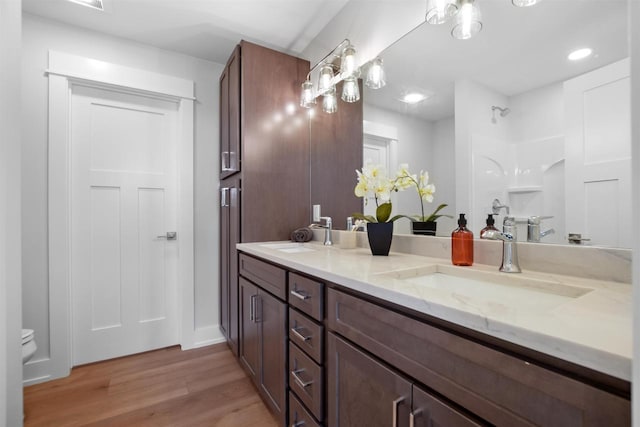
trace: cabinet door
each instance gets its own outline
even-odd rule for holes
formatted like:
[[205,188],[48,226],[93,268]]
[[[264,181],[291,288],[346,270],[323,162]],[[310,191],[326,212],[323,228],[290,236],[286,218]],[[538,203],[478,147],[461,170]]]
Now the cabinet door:
[[413,390],[413,399],[412,412],[410,416],[414,420],[410,423],[412,427],[431,427],[436,426],[459,427],[479,427],[483,425],[436,398],[432,396],[420,388],[414,385]]
[[220,193],[220,318],[221,330],[226,337],[230,348],[234,354],[238,356],[238,260],[236,245],[240,240],[240,178],[236,176],[222,181]]
[[240,141],[240,49],[238,46],[231,56],[220,78],[220,165],[221,163],[220,176],[221,180],[239,171]]
[[239,292],[240,330],[240,337],[239,341],[240,353],[240,360],[249,373],[255,380],[258,378],[260,349],[259,332],[257,320],[258,288],[240,276],[239,281]]
[[274,413],[280,418],[283,424],[286,414],[286,401],[287,371],[286,367],[287,355],[287,338],[286,304],[282,302],[267,292],[260,290],[257,308],[257,320],[260,332],[260,365],[259,388]]
[[365,426],[370,427],[405,427],[409,425],[409,416],[411,400],[411,383],[347,342],[330,333],[328,337],[328,354],[327,358],[328,380],[328,426],[337,427]]

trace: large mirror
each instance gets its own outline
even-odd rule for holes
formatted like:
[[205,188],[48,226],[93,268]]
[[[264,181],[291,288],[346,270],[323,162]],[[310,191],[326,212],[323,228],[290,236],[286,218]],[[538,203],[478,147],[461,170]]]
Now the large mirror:
[[[627,0],[547,0],[530,7],[515,7],[510,0],[476,0],[482,12],[482,31],[470,40],[456,40],[451,35],[452,22],[439,25],[422,24],[382,52],[388,84],[380,90],[364,89],[364,160],[387,165],[393,172],[401,163],[408,163],[412,173],[427,170],[436,188],[435,199],[425,210],[432,210],[441,203],[449,203],[446,213],[456,216],[461,212],[466,213],[472,230],[477,237],[496,199],[521,221],[518,240],[527,240],[527,217],[542,217],[541,230],[555,229],[555,233],[543,235],[540,242],[568,244],[568,233],[580,234],[584,244],[631,248],[630,157],[630,84],[628,44]],[[415,191],[394,194],[394,213],[415,214],[420,212],[420,203]],[[447,236],[456,226],[455,219],[440,218],[437,235]],[[580,48],[589,48],[593,51],[589,57],[571,61],[567,55]],[[421,93],[426,99],[412,104],[401,99],[409,93]],[[396,233],[410,233],[409,221],[401,220],[395,226]],[[500,208],[495,225],[500,228],[506,208]]]

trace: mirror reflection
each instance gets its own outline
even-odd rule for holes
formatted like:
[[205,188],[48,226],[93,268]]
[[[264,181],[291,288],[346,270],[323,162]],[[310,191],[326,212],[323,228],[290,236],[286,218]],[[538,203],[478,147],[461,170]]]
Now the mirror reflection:
[[[482,8],[482,31],[469,40],[456,40],[451,35],[451,23],[439,25],[422,24],[381,53],[387,76],[387,86],[377,90],[364,89],[364,161],[385,165],[392,174],[403,163],[408,163],[413,174],[425,169],[436,187],[435,199],[426,210],[432,210],[442,202],[450,205],[443,212],[457,218],[458,213],[465,212],[476,238],[484,226],[487,215],[496,211],[496,226],[500,229],[506,209],[520,222],[518,240],[527,240],[527,219],[539,217],[539,242],[569,244],[570,233],[575,243],[630,248],[631,205],[630,196],[630,81],[627,39],[627,2],[620,0],[581,0],[543,1],[531,7],[514,7],[510,1],[484,0],[476,3]],[[419,200],[410,192],[394,194],[394,213],[419,214]],[[455,227],[455,219],[439,218],[437,235],[448,236]],[[410,233],[410,222],[402,219],[395,224],[395,233]],[[568,57],[573,51],[589,48],[590,55],[573,60]]]

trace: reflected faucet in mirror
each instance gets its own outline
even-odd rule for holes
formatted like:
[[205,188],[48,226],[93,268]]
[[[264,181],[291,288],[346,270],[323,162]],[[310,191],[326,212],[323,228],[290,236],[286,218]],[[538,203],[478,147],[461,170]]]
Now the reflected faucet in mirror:
[[499,215],[500,213],[500,209],[505,209],[506,215],[510,215],[510,207],[501,203],[499,199],[494,199],[492,203],[492,211],[494,215]]
[[530,216],[527,221],[527,241],[529,242],[538,243],[543,237],[556,232],[553,228],[543,231],[540,230],[541,226],[541,220],[554,218],[551,216]]

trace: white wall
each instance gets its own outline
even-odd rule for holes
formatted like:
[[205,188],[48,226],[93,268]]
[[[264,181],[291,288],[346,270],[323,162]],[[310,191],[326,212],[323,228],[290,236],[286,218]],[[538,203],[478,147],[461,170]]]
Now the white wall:
[[[400,164],[408,163],[410,171],[417,174],[422,170],[431,171],[433,163],[433,154],[432,150],[433,140],[433,123],[375,107],[365,103],[363,114],[364,120],[375,123],[393,127],[397,130],[397,144],[395,144],[395,156],[391,157],[396,159],[396,164],[391,164],[390,176],[394,175]],[[416,190],[410,189],[392,196],[393,208],[392,215],[402,214],[407,215],[420,214],[420,202]],[[411,233],[409,219],[400,219],[394,224],[394,233]],[[428,204],[425,208],[425,213],[433,210],[432,206]]]
[[434,208],[443,203],[450,205],[440,212],[453,216],[452,218],[442,217],[438,219],[437,236],[449,236],[453,230],[457,227],[457,218],[455,208],[456,187],[455,174],[455,119],[452,117],[440,120],[434,123],[434,133],[432,151],[433,162],[430,172],[430,179],[436,184],[436,192],[432,205]]
[[21,286],[20,185],[20,114],[19,110],[20,94],[21,0],[0,0],[0,55],[2,67],[0,74],[0,426],[22,426],[22,387],[21,332]]
[[36,338],[39,348],[32,363],[25,371],[27,379],[47,375],[38,366],[38,360],[47,359],[49,350],[48,285],[47,198],[47,118],[48,80],[43,71],[47,68],[49,49],[75,54],[123,65],[193,80],[196,94],[194,131],[195,201],[195,313],[196,341],[208,342],[222,339],[218,327],[218,212],[217,205],[218,159],[217,148],[219,144],[218,79],[224,65],[61,24],[25,13],[23,17],[22,106],[23,140],[22,162],[23,196],[22,206],[23,214],[23,294],[24,304],[23,325],[36,331]]

